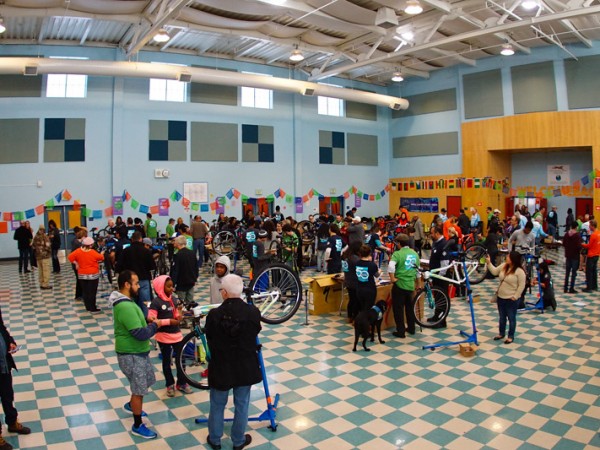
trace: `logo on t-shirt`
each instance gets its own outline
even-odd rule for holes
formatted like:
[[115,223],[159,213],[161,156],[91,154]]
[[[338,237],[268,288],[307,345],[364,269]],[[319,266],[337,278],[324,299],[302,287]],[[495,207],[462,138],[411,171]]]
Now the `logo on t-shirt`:
[[356,272],[357,278],[359,282],[367,282],[369,278],[369,272],[367,267],[361,266],[356,266]]
[[408,269],[417,267],[416,266],[416,259],[417,259],[415,255],[410,254],[406,256],[405,263],[405,267]]

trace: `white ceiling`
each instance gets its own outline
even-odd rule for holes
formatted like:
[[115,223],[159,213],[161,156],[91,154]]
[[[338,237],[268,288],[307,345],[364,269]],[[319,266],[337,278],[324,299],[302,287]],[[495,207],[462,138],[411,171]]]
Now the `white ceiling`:
[[[421,0],[424,12],[413,17],[403,12],[407,0],[288,0],[278,6],[269,0],[0,0],[0,14],[7,29],[0,37],[0,44],[25,44],[117,47],[132,59],[139,50],[180,53],[294,68],[305,72],[311,81],[322,81],[334,75],[376,84],[389,84],[392,73],[401,69],[404,76],[428,77],[431,71],[459,64],[477,65],[478,59],[499,55],[503,43],[510,42],[518,52],[528,53],[531,48],[550,45],[561,47],[568,58],[574,45],[591,48],[593,40],[600,40],[600,0],[539,0],[539,7],[529,11],[523,8],[520,0],[465,0],[461,1]],[[170,33],[172,39],[164,44],[157,44],[151,38],[162,26]],[[298,47],[306,57],[304,61],[293,63],[288,60],[290,52]],[[397,32],[411,29],[416,36],[410,41],[401,41]]]

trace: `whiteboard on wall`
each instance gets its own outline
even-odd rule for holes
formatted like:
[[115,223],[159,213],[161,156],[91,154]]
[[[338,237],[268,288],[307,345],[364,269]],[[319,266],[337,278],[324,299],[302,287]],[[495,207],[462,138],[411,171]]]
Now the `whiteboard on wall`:
[[183,185],[184,197],[188,199],[190,202],[199,203],[208,203],[208,182],[191,182],[189,183],[184,183]]

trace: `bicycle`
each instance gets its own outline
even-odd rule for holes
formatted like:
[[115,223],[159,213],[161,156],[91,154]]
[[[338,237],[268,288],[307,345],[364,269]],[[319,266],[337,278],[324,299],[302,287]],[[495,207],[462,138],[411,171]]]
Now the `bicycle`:
[[[244,297],[258,308],[261,314],[261,321],[270,324],[280,324],[292,318],[298,310],[302,300],[302,287],[299,277],[288,266],[281,264],[271,264],[253,279],[245,290]],[[210,360],[210,351],[203,330],[202,321],[210,311],[219,305],[204,305],[192,307],[193,314],[191,332],[185,336],[180,345],[180,350],[176,359],[176,364],[187,383],[199,389],[209,389],[208,378],[201,376],[204,371],[200,356],[202,352],[199,347],[203,347],[207,360]]]
[[[471,279],[471,275],[477,270],[479,263],[470,261],[466,259],[466,253],[458,253],[459,260],[453,260],[449,265],[435,269],[425,271],[416,266],[417,273],[424,279],[424,286],[417,290],[413,299],[413,309],[416,322],[421,326],[427,328],[434,328],[445,320],[450,310],[450,301],[447,293],[437,287],[433,287],[432,278],[442,280],[456,285],[460,285],[466,282],[467,278]],[[450,278],[440,274],[441,273],[450,269],[455,278]],[[460,276],[463,271],[463,258],[465,258],[465,264],[467,269],[467,273]]]

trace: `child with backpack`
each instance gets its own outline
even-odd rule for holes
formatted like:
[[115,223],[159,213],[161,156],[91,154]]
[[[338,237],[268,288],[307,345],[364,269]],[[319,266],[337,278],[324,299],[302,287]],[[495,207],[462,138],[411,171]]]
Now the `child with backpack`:
[[543,305],[544,309],[551,306],[554,312],[557,306],[555,296],[552,279],[548,264],[546,261],[542,261],[539,265],[539,270],[540,276],[539,276],[542,294],[543,301]]

